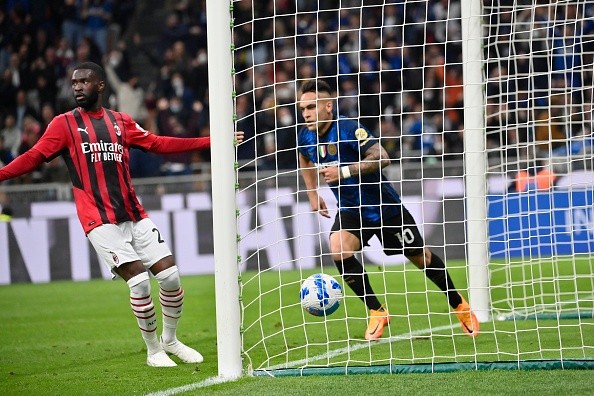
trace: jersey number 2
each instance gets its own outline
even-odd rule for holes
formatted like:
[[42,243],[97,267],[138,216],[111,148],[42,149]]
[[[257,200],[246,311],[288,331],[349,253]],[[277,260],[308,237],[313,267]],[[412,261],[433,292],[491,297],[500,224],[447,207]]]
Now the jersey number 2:
[[157,238],[159,243],[164,243],[164,241],[161,237],[161,235],[158,229],[157,228],[153,228],[152,231],[157,233]]

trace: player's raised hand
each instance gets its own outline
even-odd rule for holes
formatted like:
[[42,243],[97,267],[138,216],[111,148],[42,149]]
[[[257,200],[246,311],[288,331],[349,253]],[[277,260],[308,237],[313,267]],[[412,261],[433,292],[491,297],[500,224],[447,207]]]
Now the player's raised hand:
[[244,136],[244,132],[242,131],[236,131],[235,134],[235,144],[241,144],[239,143],[243,142]]

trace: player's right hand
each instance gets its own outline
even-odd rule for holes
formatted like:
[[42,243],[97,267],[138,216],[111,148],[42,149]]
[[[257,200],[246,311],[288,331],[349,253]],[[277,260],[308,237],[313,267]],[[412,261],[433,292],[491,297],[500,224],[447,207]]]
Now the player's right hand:
[[318,196],[318,198],[310,201],[311,205],[313,211],[317,212],[322,216],[330,219],[330,215],[328,209],[324,200],[322,197]]

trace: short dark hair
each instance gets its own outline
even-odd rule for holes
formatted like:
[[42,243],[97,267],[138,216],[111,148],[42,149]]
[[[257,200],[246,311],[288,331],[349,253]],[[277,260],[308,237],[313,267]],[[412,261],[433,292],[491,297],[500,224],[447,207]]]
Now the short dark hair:
[[92,70],[99,79],[100,80],[105,81],[106,77],[106,75],[104,69],[99,65],[93,62],[83,62],[76,66],[74,70],[86,69],[91,70]]
[[329,84],[323,80],[311,79],[313,80],[308,80],[303,83],[301,87],[301,94],[312,92],[322,92],[327,93],[330,97],[332,94],[332,90]]

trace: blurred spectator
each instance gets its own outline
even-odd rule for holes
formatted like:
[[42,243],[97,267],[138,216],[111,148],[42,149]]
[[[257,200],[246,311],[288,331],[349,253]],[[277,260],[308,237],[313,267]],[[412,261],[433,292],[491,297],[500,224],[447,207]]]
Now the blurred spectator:
[[34,62],[31,69],[32,78],[34,79],[34,84],[29,91],[29,101],[34,109],[39,112],[43,103],[55,104],[57,89],[57,77],[52,65],[47,63],[43,57],[39,57]]
[[190,110],[195,99],[195,95],[192,89],[185,82],[183,75],[179,72],[175,72],[171,75],[171,79],[165,91],[166,96],[170,99],[179,98],[180,102],[183,107],[183,111],[186,112]]
[[4,137],[4,136],[0,134],[0,167],[9,164],[14,158],[14,157],[10,149],[6,148],[4,143],[5,142]]
[[175,41],[180,41],[184,42],[188,38],[189,32],[189,26],[181,20],[177,14],[173,12],[166,17],[164,30],[162,30],[161,39],[161,53],[164,53],[166,49],[171,47]]
[[100,51],[100,55],[105,55],[108,50],[108,26],[111,20],[112,14],[112,3],[108,0],[83,0],[83,5],[81,14],[81,18],[84,22],[84,35],[92,39]]
[[42,133],[41,126],[38,120],[30,116],[24,118],[22,133],[22,139],[18,151],[18,156],[29,150],[40,138]]
[[[18,150],[18,156],[29,150],[38,141],[41,136],[41,126],[38,120],[30,116],[26,116],[23,122],[22,140]],[[42,180],[42,172],[43,164],[42,166],[29,174],[21,176],[17,179],[13,179],[13,183],[20,184],[36,183]]]
[[552,151],[565,147],[568,136],[565,128],[566,122],[566,118],[564,113],[566,105],[564,101],[564,97],[560,95],[556,95],[551,98],[550,106],[536,110],[536,115],[534,137],[538,149],[542,155],[547,156],[551,155]]
[[72,48],[77,48],[83,38],[83,24],[81,16],[83,0],[65,0],[59,10],[59,14],[62,19],[62,24],[61,26],[64,43],[60,46],[64,49],[64,44]]
[[41,107],[41,126],[42,134],[44,133],[47,128],[49,124],[53,119],[55,117],[56,113],[54,106],[50,103],[44,103]]
[[[157,106],[158,110],[157,121],[158,132],[162,135],[178,137],[192,137],[186,126],[187,113],[184,113],[181,101],[178,97],[174,97],[169,101],[163,97],[159,100]],[[191,163],[192,161],[192,153],[180,153],[178,154],[169,154],[161,156],[163,163],[161,170],[164,175],[186,175],[192,173]]]
[[202,101],[198,100],[195,100],[192,105],[187,122],[188,132],[193,136],[199,136],[201,131],[205,127],[208,125],[208,108],[205,107]]
[[418,157],[420,152],[421,155],[434,155],[442,153],[442,142],[440,136],[438,139],[438,131],[437,126],[440,114],[423,113],[421,104],[417,103],[412,113],[406,115],[403,121],[403,143],[407,150],[415,150],[408,154],[402,153],[406,156]]
[[12,73],[11,69],[6,69],[3,73],[0,82],[0,108],[5,109],[9,109],[15,107],[15,99],[18,86],[13,82]]
[[56,110],[60,113],[67,111],[72,108],[76,107],[76,102],[72,94],[71,81],[71,76],[74,68],[73,64],[67,67],[64,77],[57,81],[57,90],[58,88],[56,99]]
[[15,117],[17,129],[24,130],[24,121],[26,117],[31,117],[38,120],[38,114],[36,110],[28,103],[27,96],[27,91],[23,89],[19,89],[16,94],[16,103],[12,113]]
[[0,135],[4,140],[4,147],[10,151],[13,157],[16,157],[18,154],[18,150],[21,143],[22,137],[21,129],[16,126],[16,117],[12,114],[7,114],[4,120],[4,126],[2,130],[0,130]]
[[293,110],[287,105],[281,105],[275,106],[274,98],[271,96],[264,100],[263,105],[264,111],[259,112],[256,119],[258,127],[257,138],[257,144],[260,148],[258,154],[258,166],[262,169],[276,170],[287,169],[295,169],[297,162],[296,140],[297,132],[296,121],[293,116]]
[[512,183],[509,188],[509,192],[523,192],[541,190],[549,190],[556,184],[557,177],[549,166],[545,165],[542,161],[538,160],[527,169],[522,169],[517,172]]
[[8,67],[10,55],[9,46],[8,36],[9,32],[9,28],[8,17],[4,9],[5,8],[0,7],[0,71],[4,71]]
[[400,132],[396,125],[394,121],[395,117],[391,114],[386,114],[388,115],[382,117],[380,124],[381,145],[385,148],[389,155],[389,157],[393,159],[400,158]]
[[140,124],[143,126],[147,116],[147,110],[145,104],[145,92],[143,88],[139,86],[139,80],[137,75],[130,71],[124,71],[122,80],[116,71],[116,68],[122,60],[122,54],[118,51],[112,51],[107,62],[104,66],[108,82],[111,88],[115,92],[116,100],[116,108],[117,110],[128,114]]
[[68,42],[67,37],[63,37],[58,40],[58,42],[55,55],[57,59],[57,64],[59,65],[60,69],[59,77],[63,77],[66,73],[66,69],[73,63],[75,55],[74,52]]
[[[237,158],[243,162],[247,162],[256,158],[258,152],[262,152],[262,149],[258,147],[260,142],[256,140],[255,121],[255,117],[254,110],[247,95],[241,95],[236,98],[236,107],[235,112],[237,119],[236,128],[239,130],[244,131],[244,141],[237,149]],[[274,122],[273,116],[266,121],[269,122]],[[264,127],[263,130],[270,130],[271,126],[267,127]],[[269,110],[272,105],[268,105],[265,109]],[[256,164],[252,163],[252,167]]]

